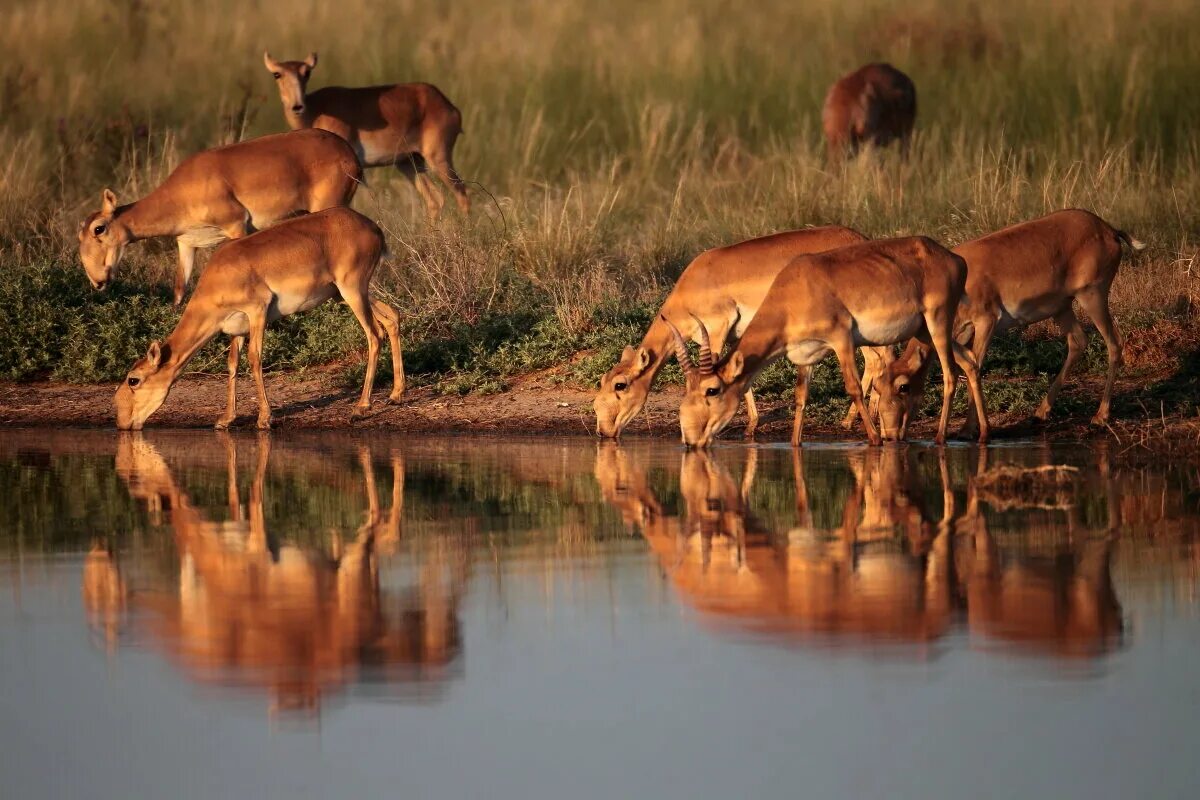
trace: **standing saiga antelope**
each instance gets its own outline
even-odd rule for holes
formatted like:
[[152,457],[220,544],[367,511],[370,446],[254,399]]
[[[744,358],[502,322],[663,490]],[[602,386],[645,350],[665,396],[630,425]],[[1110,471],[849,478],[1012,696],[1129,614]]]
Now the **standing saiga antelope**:
[[872,63],[844,76],[832,85],[825,100],[822,112],[822,123],[831,162],[836,162],[848,152],[853,156],[865,143],[881,147],[898,140],[905,150],[915,123],[916,109],[916,91],[913,82],[907,75],[887,63]]
[[258,428],[269,428],[271,413],[263,379],[261,359],[265,325],[284,316],[305,311],[339,295],[346,302],[364,330],[368,345],[368,360],[362,395],[351,418],[357,417],[369,408],[382,332],[386,331],[391,346],[395,380],[389,401],[396,401],[405,389],[397,314],[389,305],[370,297],[370,281],[386,247],[379,226],[349,208],[336,208],[290,220],[219,249],[213,257],[174,331],[161,343],[152,341],[146,356],[135,363],[114,396],[118,429],[139,431],[149,416],[161,406],[182,369],[203,345],[222,332],[233,337],[229,350],[227,411],[216,423],[218,430],[229,426],[235,418],[237,364],[243,337],[249,335],[249,361],[255,380],[259,407]]
[[[719,354],[728,340],[741,336],[759,309],[774,279],[795,257],[866,241],[866,237],[854,230],[839,226],[827,226],[779,233],[705,251],[695,258],[684,270],[637,348],[626,346],[618,363],[601,378],[599,390],[593,401],[599,436],[616,439],[644,407],[654,379],[673,354],[673,334],[665,319],[674,319],[686,335],[703,344],[700,334],[702,324]],[[745,435],[752,438],[758,418],[752,393],[748,387],[745,396],[749,418]],[[877,368],[878,357],[891,356],[882,352],[868,357],[868,372]]]
[[[758,312],[731,353],[715,365],[707,341],[702,344],[700,365],[692,365],[681,335],[675,332],[676,354],[687,375],[687,388],[679,413],[684,444],[706,447],[728,423],[737,410],[739,398],[760,371],[784,353],[797,366],[796,411],[791,442],[798,447],[801,442],[810,368],[832,351],[839,361],[848,394],[861,415],[870,443],[881,444],[881,438],[864,407],[862,387],[854,363],[855,346],[885,347],[916,337],[932,343],[941,361],[944,378],[943,406],[936,442],[944,443],[954,389],[955,361],[963,371],[983,423],[979,438],[986,441],[987,425],[977,371],[969,355],[952,341],[953,320],[968,276],[965,261],[927,237],[871,241],[818,254],[798,257],[778,275]],[[877,380],[882,404],[893,385]],[[701,324],[701,339],[707,339],[707,332]]]
[[[1109,294],[1122,257],[1122,243],[1139,252],[1147,246],[1088,211],[1071,208],[1003,229],[953,248],[968,264],[966,293],[958,312],[955,333],[957,341],[968,348],[976,365],[982,367],[994,334],[1053,318],[1067,338],[1068,351],[1062,367],[1034,416],[1045,421],[1071,368],[1087,348],[1087,335],[1072,307],[1075,300],[1091,319],[1108,347],[1108,370],[1103,394],[1092,424],[1107,423],[1115,374],[1122,362],[1123,340],[1109,310]],[[914,342],[901,358],[887,368],[883,380],[892,383],[888,402],[879,404],[880,422],[885,429],[905,426],[923,392],[928,356]],[[972,435],[978,424],[973,413],[969,413],[963,434]]]
[[157,189],[133,203],[119,206],[117,196],[107,187],[102,193],[102,207],[81,223],[78,232],[80,258],[91,283],[97,289],[103,289],[112,278],[128,243],[166,235],[177,238],[178,264],[174,289],[174,305],[179,306],[193,269],[196,250],[248,235],[298,213],[312,212],[350,204],[363,174],[353,151],[341,138],[324,131],[307,131],[266,136],[196,153],[183,161]]
[[436,87],[425,82],[353,88],[329,86],[307,94],[307,84],[317,63],[317,52],[312,52],[302,61],[277,61],[264,51],[264,65],[276,81],[288,125],[294,130],[313,128],[330,131],[349,142],[365,167],[394,165],[411,180],[424,201],[429,219],[437,219],[445,200],[426,173],[428,166],[454,194],[461,212],[466,215],[470,209],[470,201],[463,182],[453,166],[452,154],[457,138],[462,132],[462,118],[459,109]]

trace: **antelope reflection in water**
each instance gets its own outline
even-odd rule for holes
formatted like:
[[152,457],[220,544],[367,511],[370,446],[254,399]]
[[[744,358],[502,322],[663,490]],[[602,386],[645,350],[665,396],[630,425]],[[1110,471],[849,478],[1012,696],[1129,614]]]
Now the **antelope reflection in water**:
[[[1066,656],[1103,654],[1121,641],[1121,615],[1109,574],[1110,532],[1072,531],[1070,551],[1056,550],[1049,564],[1018,549],[1000,547],[990,532],[971,480],[964,510],[959,515],[944,450],[935,455],[942,499],[938,514],[922,486],[923,469],[916,449],[891,447],[825,452],[821,457],[842,462],[854,483],[840,510],[841,525],[832,529],[818,529],[810,498],[802,451],[791,452],[798,524],[789,530],[771,530],[757,519],[749,504],[761,455],[748,448],[740,483],[707,453],[692,450],[683,454],[679,477],[682,513],[676,517],[666,512],[632,453],[611,444],[598,449],[594,472],[606,500],[620,511],[626,523],[638,527],[680,599],[707,623],[759,633],[782,640],[933,643],[960,625],[991,640],[1043,653]],[[835,491],[815,498],[817,503],[835,502]],[[1052,532],[1061,541],[1061,525]]]
[[419,570],[414,590],[390,604],[379,583],[379,555],[394,550],[400,541],[405,466],[398,451],[391,454],[393,478],[391,506],[381,511],[370,449],[358,451],[367,491],[367,515],[352,541],[344,542],[333,532],[328,553],[274,541],[267,531],[264,516],[264,492],[270,448],[270,438],[258,439],[255,471],[244,515],[237,487],[236,451],[231,437],[223,437],[227,455],[229,522],[211,522],[180,486],[160,452],[139,434],[122,436],[117,452],[117,470],[133,497],[143,502],[153,517],[167,516],[173,529],[178,563],[178,589],[127,591],[115,558],[92,551],[84,570],[84,602],[94,626],[108,631],[127,610],[141,613],[152,636],[192,677],[203,682],[267,690],[272,710],[317,711],[323,695],[358,683],[441,682],[461,649],[457,605],[465,577],[466,555],[445,552],[436,542]]

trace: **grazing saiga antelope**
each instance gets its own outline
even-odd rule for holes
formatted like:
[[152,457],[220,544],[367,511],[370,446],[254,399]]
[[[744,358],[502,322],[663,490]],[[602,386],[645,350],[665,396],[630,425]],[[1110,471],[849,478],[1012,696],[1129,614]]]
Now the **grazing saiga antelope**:
[[101,208],[81,223],[78,232],[80,259],[94,288],[103,289],[112,278],[127,245],[143,239],[166,236],[177,238],[178,262],[174,291],[174,305],[179,306],[192,272],[197,248],[211,247],[227,239],[237,239],[301,212],[314,212],[350,203],[362,178],[362,171],[351,148],[342,139],[323,130],[271,135],[203,151],[184,160],[157,189],[133,203],[120,205],[114,191],[104,189]]
[[313,51],[302,61],[277,61],[264,51],[264,65],[276,81],[288,125],[294,130],[313,128],[331,131],[350,143],[365,167],[394,165],[411,180],[424,201],[429,218],[436,219],[445,201],[425,171],[429,167],[454,194],[461,212],[466,215],[470,209],[470,201],[464,183],[453,166],[452,155],[456,140],[462,132],[461,111],[436,87],[425,82],[353,88],[329,86],[307,94],[307,84],[317,63],[317,54]]
[[[862,386],[854,364],[854,347],[866,346],[885,347],[916,337],[932,342],[944,369],[944,397],[937,442],[944,443],[954,389],[955,362],[963,371],[982,419],[981,442],[988,434],[976,367],[968,354],[956,345],[951,335],[954,318],[967,277],[965,261],[926,237],[913,237],[861,243],[818,254],[798,257],[776,277],[760,309],[731,353],[714,365],[707,341],[702,345],[700,365],[692,365],[681,336],[675,331],[676,354],[688,377],[680,414],[683,443],[705,448],[734,417],[740,397],[759,372],[784,353],[797,367],[795,420],[791,440],[794,447],[801,443],[810,368],[832,351],[840,363],[847,391],[862,417],[869,441],[879,445],[882,439],[865,411]],[[882,403],[893,384],[877,380]],[[701,339],[707,339],[707,333],[701,324]]]
[[[699,331],[702,324],[719,354],[728,340],[741,336],[761,305],[774,279],[795,257],[866,241],[866,237],[854,230],[839,226],[827,226],[779,233],[705,251],[695,258],[684,270],[638,347],[626,346],[618,363],[602,377],[594,402],[599,436],[616,439],[643,408],[654,380],[673,353],[673,333],[664,319],[673,319],[687,337],[703,344]],[[759,418],[751,391],[747,388],[745,396],[749,418],[745,436],[752,437]]]
[[206,268],[177,326],[164,342],[152,341],[146,356],[135,363],[114,396],[118,429],[139,431],[149,416],[161,406],[184,367],[203,345],[221,332],[234,337],[229,350],[227,412],[215,423],[218,429],[227,427],[235,417],[237,364],[243,337],[249,336],[249,359],[256,385],[259,407],[258,428],[269,428],[271,413],[264,385],[261,360],[265,325],[282,317],[308,310],[340,294],[363,328],[368,344],[368,360],[363,390],[352,419],[369,409],[381,334],[386,331],[391,344],[395,382],[388,402],[398,400],[404,388],[398,317],[390,306],[370,297],[370,281],[385,250],[384,237],[376,224],[349,208],[336,208],[293,219],[220,248]]
[[[1087,347],[1087,335],[1073,309],[1074,300],[1093,321],[1108,348],[1108,373],[1099,407],[1091,422],[1102,425],[1108,420],[1114,379],[1122,360],[1123,340],[1109,310],[1109,294],[1122,257],[1122,242],[1138,252],[1147,246],[1088,211],[1071,208],[1003,229],[953,248],[968,264],[966,292],[958,312],[955,331],[956,341],[968,348],[976,365],[982,367],[994,334],[1053,318],[1067,338],[1068,351],[1062,367],[1034,415],[1045,421],[1068,373]],[[885,429],[903,427],[920,401],[929,358],[914,342],[899,360],[888,366],[882,381],[894,384],[887,401],[879,405],[880,423]],[[969,413],[963,434],[972,435],[978,425],[974,413]]]
[[916,113],[916,89],[910,78],[889,64],[873,62],[841,78],[832,85],[826,97],[822,112],[822,123],[831,162],[837,162],[847,151],[854,155],[864,143],[882,147],[898,140],[902,148],[906,148],[914,125]]

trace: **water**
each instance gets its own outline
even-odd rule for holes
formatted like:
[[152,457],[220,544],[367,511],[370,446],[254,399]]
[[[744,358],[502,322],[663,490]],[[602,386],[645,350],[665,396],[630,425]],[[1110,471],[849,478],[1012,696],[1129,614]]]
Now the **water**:
[[[1200,782],[1194,748],[1200,728],[1199,468],[1190,462],[1133,467],[1116,451],[1028,444],[989,448],[813,446],[796,455],[787,447],[725,445],[706,457],[662,441],[599,446],[592,441],[273,434],[270,438],[162,431],[120,436],[103,432],[8,431],[0,443],[0,796],[7,797],[686,797],[1193,797]],[[1075,466],[1058,481],[995,480],[998,467]]]

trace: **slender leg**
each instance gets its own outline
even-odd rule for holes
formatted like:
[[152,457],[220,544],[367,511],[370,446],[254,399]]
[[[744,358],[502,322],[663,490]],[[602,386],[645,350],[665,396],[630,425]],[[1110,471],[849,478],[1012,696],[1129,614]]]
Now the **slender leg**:
[[367,288],[365,285],[360,287],[339,287],[344,300],[360,323],[366,337],[368,346],[368,361],[362,394],[351,416],[352,419],[360,417],[370,408],[370,398],[377,366],[379,347],[379,339],[375,327],[375,321]]
[[[995,331],[996,319],[993,315],[986,315],[972,321],[971,347],[967,348],[977,369],[981,370],[989,348],[991,339]],[[966,422],[958,434],[965,438],[975,438],[979,431],[979,418],[976,406],[973,401],[968,407],[968,413]],[[954,345],[957,354],[966,346],[961,344],[965,336],[955,340]]]
[[746,404],[748,421],[744,436],[748,440],[753,440],[759,417],[759,415],[753,395],[752,390],[748,389],[744,395],[744,400]]
[[183,297],[186,287],[194,268],[196,248],[190,244],[186,243],[181,236],[177,240],[178,258],[177,271],[174,289],[174,306],[179,307],[182,303]]
[[259,408],[257,427],[264,430],[269,429],[271,420],[271,411],[266,392],[262,369],[262,352],[266,323],[265,313],[261,309],[250,316],[250,328],[248,354],[248,358],[255,382]]
[[990,430],[977,362],[972,354],[951,338],[951,343],[955,359],[955,363],[964,374],[966,378],[971,399],[970,408],[975,411],[978,428],[978,440],[981,444],[987,441],[990,434]]
[[233,336],[230,341],[227,359],[228,380],[227,387],[227,405],[226,412],[215,424],[216,430],[225,430],[232,424],[236,417],[236,378],[241,350],[245,340],[245,336]]
[[943,403],[935,443],[941,445],[945,443],[948,424],[955,387],[955,373],[952,346],[951,326],[952,322],[951,313],[944,308],[939,308],[926,313],[926,323],[930,338],[939,358],[943,373]]
[[430,223],[436,222],[445,201],[424,170],[423,165],[419,165],[414,156],[407,156],[397,160],[396,165],[399,172],[410,180],[425,204],[427,217]]
[[427,163],[438,176],[454,194],[460,210],[464,216],[470,212],[470,201],[464,183],[457,173],[453,166],[451,154],[448,150],[444,153],[434,153],[427,157]]
[[1109,285],[1084,291],[1076,296],[1083,309],[1093,321],[1106,344],[1108,351],[1108,370],[1101,402],[1091,423],[1098,425],[1106,424],[1109,416],[1112,391],[1117,371],[1123,364],[1123,338],[1112,317],[1108,303]]
[[1035,413],[1036,418],[1046,420],[1067,376],[1073,366],[1086,350],[1088,338],[1086,333],[1070,305],[1069,305],[1053,318],[1066,337],[1068,349],[1062,368],[1050,386],[1046,396]]
[[399,320],[397,312],[389,305],[374,298],[371,302],[371,307],[377,321],[382,325],[389,339],[392,356],[394,383],[387,402],[395,402],[399,400],[405,389],[406,384],[403,365],[402,352],[402,344],[399,332]]
[[793,428],[791,440],[792,447],[797,447],[801,446],[803,426],[811,373],[811,367],[807,365],[796,365],[795,407]]
[[854,359],[854,346],[848,335],[839,341],[830,343],[839,362],[847,391],[852,401],[858,408],[869,442],[874,445],[882,444],[882,440],[873,421],[868,413],[864,403],[862,387]]

